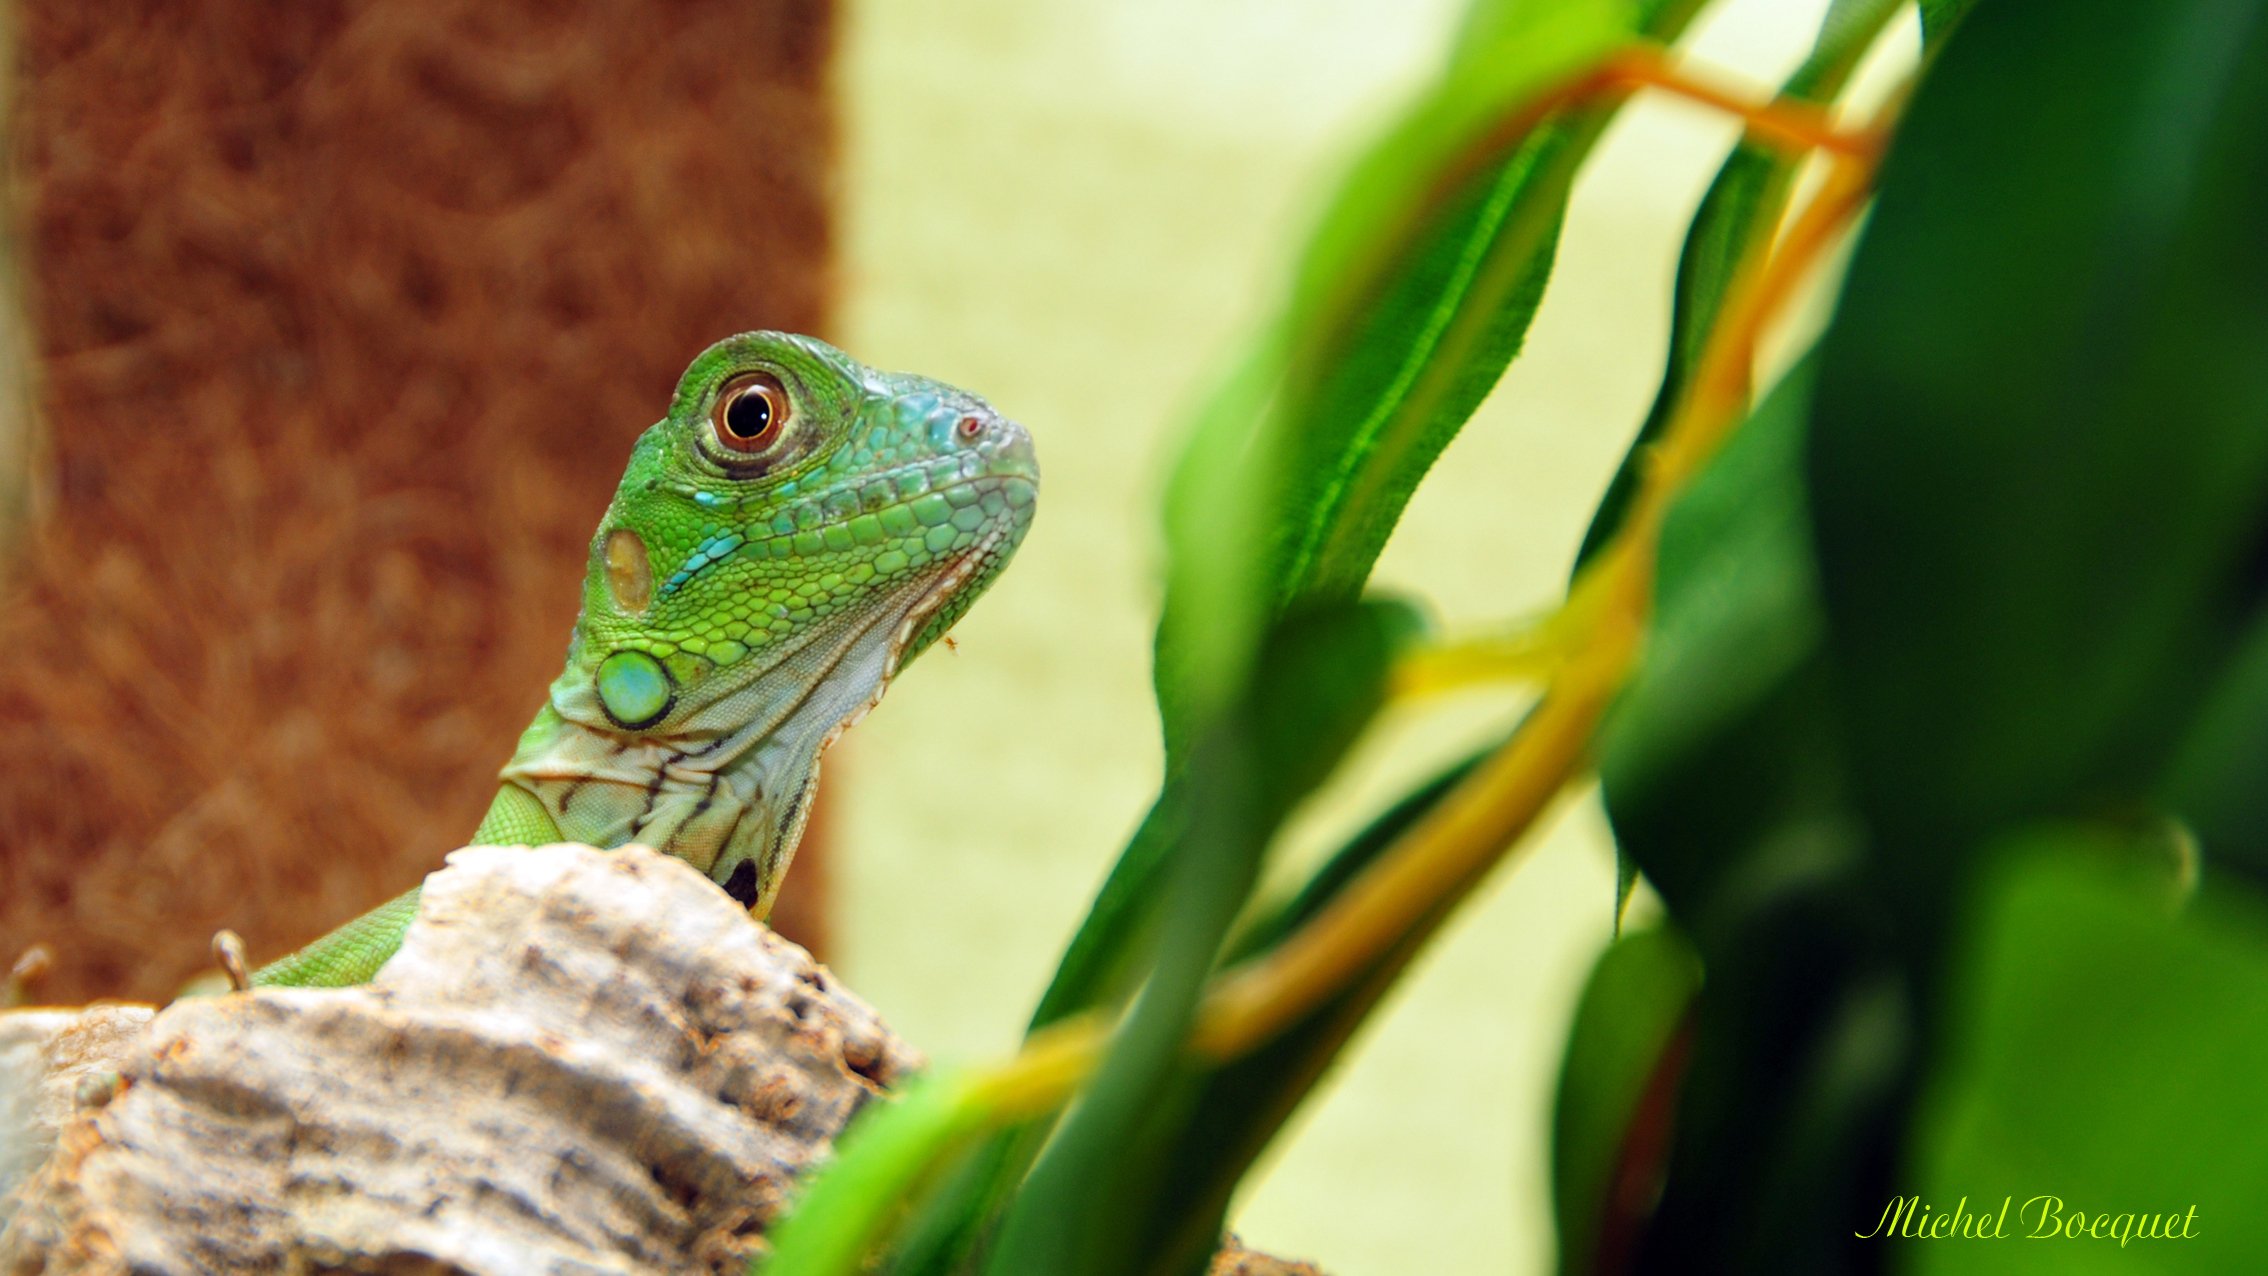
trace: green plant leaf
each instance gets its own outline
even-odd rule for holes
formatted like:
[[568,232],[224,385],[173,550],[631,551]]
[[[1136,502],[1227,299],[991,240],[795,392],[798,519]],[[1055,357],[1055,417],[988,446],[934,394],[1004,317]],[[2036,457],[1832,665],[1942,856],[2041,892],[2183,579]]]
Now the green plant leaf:
[[957,1076],[934,1072],[922,1075],[898,1095],[861,1113],[838,1143],[833,1162],[804,1188],[803,1196],[772,1237],[771,1255],[750,1265],[748,1276],[842,1276],[863,1270],[867,1253],[880,1239],[888,1219],[903,1206],[907,1193],[920,1183],[940,1153],[966,1135],[969,1116]]
[[1820,664],[1823,627],[1802,468],[1813,363],[1800,362],[1672,505],[1659,538],[1655,598],[1642,663],[1603,727],[1599,766],[1605,802],[1622,852],[1631,857],[1688,925],[1710,934],[1719,891],[1742,875],[1731,870],[1736,857],[1768,843],[1776,830],[1795,822],[1837,820],[1844,804],[1844,781]]
[[[1168,488],[1168,583],[1154,672],[1167,751],[1166,789],[1151,820],[1171,814],[1170,790],[1182,780],[1191,722],[1247,675],[1253,639],[1269,618],[1308,601],[1356,594],[1416,485],[1516,353],[1548,276],[1560,216],[1574,175],[1616,108],[1611,101],[1564,112],[1537,128],[1500,160],[1460,184],[1441,168],[1554,82],[1633,35],[1672,39],[1698,6],[1697,0],[1654,0],[1636,9],[1607,0],[1562,5],[1516,0],[1477,6],[1468,16],[1463,53],[1350,172],[1303,256],[1288,303],[1202,411]],[[1148,821],[1115,865],[1033,1017],[1036,1027],[1120,993],[1129,955],[1149,931],[1171,837]]]
[[[2234,886],[2207,889],[2180,914],[2078,846],[2053,847],[2038,842],[1983,885],[1950,980],[1948,1030],[1916,1120],[1914,1162],[1897,1195],[1918,1195],[1939,1216],[1963,1207],[1999,1230],[2004,1239],[1871,1242],[1904,1248],[1909,1270],[1930,1273],[2250,1272],[2268,1250],[2268,1222],[2256,1205],[2268,1192],[2268,1160],[2260,1155],[2259,1136],[2268,1120],[2268,911],[2257,894]],[[2186,1239],[2132,1239],[2152,1214],[2167,1215]],[[2051,1211],[2083,1235],[2033,1240]],[[1846,1224],[1863,1233],[1883,1223],[1872,1214]]]
[[1749,857],[1755,865],[1781,874],[1750,884],[1738,923],[1703,949],[1709,976],[1698,1003],[1692,1055],[1675,1116],[1676,1140],[1662,1197],[1638,1246],[1637,1272],[1844,1271],[1867,1266],[1838,1222],[1885,1195],[1884,1172],[1915,1045],[1916,1002],[1909,975],[1890,957],[1874,892],[1854,866],[1848,843],[1817,827],[1797,827]]
[[[1675,1080],[1663,1071],[1677,1066],[1673,1045],[1687,1027],[1701,972],[1697,954],[1673,929],[1660,927],[1622,936],[1599,956],[1579,1002],[1563,1060],[1554,1109],[1552,1155],[1554,1199],[1560,1250],[1559,1271],[1568,1275],[1621,1269],[1628,1255],[1601,1257],[1602,1230],[1625,1224],[1624,1215],[1636,1212],[1637,1204],[1617,1197],[1650,1189],[1653,1183],[1628,1179],[1645,1168],[1632,1165],[1634,1127],[1641,1119],[1666,1120],[1666,1112],[1647,1112],[1656,1087]],[[1664,1131],[1645,1131],[1645,1137],[1659,1139]]]
[[[2090,0],[2058,5],[1988,4],[1966,18],[1915,94],[1817,366],[1801,481],[1757,490],[1793,493],[1810,529],[1823,628],[1815,650],[1758,645],[1771,680],[1717,661],[1674,678],[1675,648],[1650,663],[1610,726],[1602,768],[1617,829],[1704,955],[1709,971],[1666,1191],[1640,1251],[1641,1270],[1846,1270],[1883,1261],[1853,1235],[1887,1200],[1918,1056],[1942,1038],[1928,990],[1943,967],[1944,920],[1974,869],[1995,859],[2004,830],[2037,819],[2148,811],[2216,688],[2232,694],[2258,595],[2249,578],[2268,508],[2268,309],[2268,254],[2253,231],[2268,213],[2262,5],[2198,0],[2146,10]],[[1665,527],[1658,639],[1675,630],[1680,567]],[[1757,609],[1733,575],[1722,597],[1728,613]],[[1706,631],[1768,623],[1771,607]]]
[[1862,802],[1908,919],[1925,937],[1949,878],[1970,863],[1980,835],[2010,821],[2144,803],[2206,693],[2232,664],[2258,602],[2257,557],[2268,514],[2268,238],[2268,7],[2259,0],[2177,0],[2142,11],[2114,0],[2071,0],[2051,7],[1986,4],[1967,17],[1918,94],[1883,173],[1879,204],[1851,267],[1841,311],[1823,342],[1809,458],[1828,630]]
[[[1196,1269],[1219,1242],[1233,1193],[1247,1170],[1309,1093],[1396,978],[1474,884],[1466,883],[1335,995],[1288,1026],[1272,1040],[1235,1061],[1209,1070],[1185,1059],[1177,1075],[1174,1109],[1188,1111],[1174,1144],[1158,1161],[1176,1168],[1161,1181],[1137,1230],[1150,1254],[1146,1271],[1161,1276]],[[1485,752],[1454,765],[1389,808],[1325,862],[1291,898],[1260,914],[1231,941],[1224,965],[1260,956],[1321,912],[1476,766]]]
[[2268,775],[2268,623],[2257,623],[2187,730],[2153,796],[2151,809],[2177,812],[2215,865],[2235,869],[2259,882],[2268,883],[2268,787],[2261,778]]
[[1908,993],[1877,922],[1862,830],[1847,809],[1848,786],[1826,670],[1802,459],[1814,362],[1806,359],[1772,390],[1721,452],[1670,507],[1660,538],[1655,603],[1642,664],[1601,733],[1601,785],[1621,850],[1646,873],[1707,963],[1661,1210],[1640,1239],[1629,1234],[1640,1221],[1617,1215],[1607,1255],[1570,1241],[1569,1260],[1635,1259],[1642,1270],[1690,1270],[1696,1254],[1711,1255],[1711,1270],[1828,1270],[1836,1263],[1834,1238],[1810,1221],[1844,1212],[1858,1159],[1879,1130],[1885,1098],[1897,1086],[1908,1033]]
[[1933,49],[1950,35],[1975,4],[1977,0],[1917,0],[1925,48]]
[[1273,833],[1295,803],[1324,779],[1382,702],[1396,649],[1420,627],[1415,612],[1399,604],[1371,601],[1303,609],[1275,625],[1242,695],[1194,742],[1173,875],[1147,980],[1116,1034],[1097,1075],[1058,1129],[1008,1211],[987,1269],[997,1273],[1052,1271],[1100,1273],[1141,1271],[1154,1238],[1136,1226],[1146,1203],[1179,1168],[1159,1154],[1172,1145],[1188,1105],[1175,1081],[1193,1013],[1234,920],[1245,907]]

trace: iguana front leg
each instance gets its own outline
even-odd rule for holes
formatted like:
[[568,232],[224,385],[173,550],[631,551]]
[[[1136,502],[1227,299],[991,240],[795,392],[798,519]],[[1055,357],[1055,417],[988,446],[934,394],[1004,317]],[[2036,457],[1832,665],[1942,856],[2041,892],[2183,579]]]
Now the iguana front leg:
[[[338,987],[366,982],[395,954],[418,907],[421,889],[417,886],[252,974],[254,986]],[[531,796],[508,785],[502,788],[469,845],[541,845],[565,840],[542,808]]]
[[[898,670],[948,629],[1006,564],[1031,522],[1039,478],[1027,434],[973,395],[921,377],[876,372],[812,338],[754,332],[722,341],[695,360],[680,381],[668,415],[642,436],[591,547],[583,601],[565,669],[522,738],[473,845],[646,843],[688,860],[761,916],[767,913],[800,838],[824,747],[877,702]],[[395,952],[418,905],[415,889],[255,973],[256,985],[334,986],[365,981]]]

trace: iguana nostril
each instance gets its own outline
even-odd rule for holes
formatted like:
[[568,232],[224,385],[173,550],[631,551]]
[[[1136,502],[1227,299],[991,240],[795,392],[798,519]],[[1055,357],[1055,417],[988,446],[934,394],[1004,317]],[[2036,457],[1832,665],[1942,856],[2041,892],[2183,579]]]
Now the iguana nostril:
[[987,445],[991,468],[997,473],[1018,474],[1036,481],[1038,472],[1035,453],[1029,433],[1013,421],[1000,420],[994,428],[988,429]]
[[974,415],[965,416],[959,421],[956,432],[958,438],[964,442],[973,443],[982,437],[985,431],[985,424],[982,418]]

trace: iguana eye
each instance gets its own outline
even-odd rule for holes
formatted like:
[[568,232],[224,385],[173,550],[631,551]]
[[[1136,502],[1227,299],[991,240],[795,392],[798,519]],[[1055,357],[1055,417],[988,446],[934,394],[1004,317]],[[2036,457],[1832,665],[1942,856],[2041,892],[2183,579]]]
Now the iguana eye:
[[791,414],[790,399],[779,379],[765,373],[749,373],[728,381],[716,397],[712,420],[716,441],[725,449],[748,456],[769,452],[783,436]]

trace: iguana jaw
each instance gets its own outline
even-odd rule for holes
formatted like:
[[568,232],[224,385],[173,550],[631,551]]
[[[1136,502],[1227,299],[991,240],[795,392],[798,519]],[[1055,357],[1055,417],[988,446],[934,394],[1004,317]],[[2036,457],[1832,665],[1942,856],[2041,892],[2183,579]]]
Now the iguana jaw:
[[845,731],[857,725],[881,700],[904,663],[919,652],[912,645],[925,626],[943,613],[973,581],[980,587],[997,571],[1020,540],[1024,526],[1001,526],[984,537],[974,548],[957,558],[920,596],[893,629],[880,677],[871,694],[823,738],[821,750],[831,745]]

